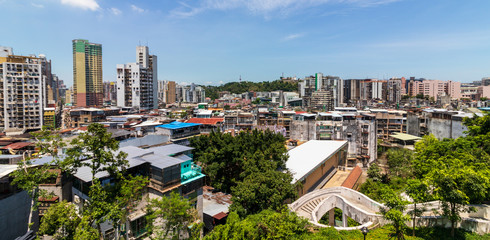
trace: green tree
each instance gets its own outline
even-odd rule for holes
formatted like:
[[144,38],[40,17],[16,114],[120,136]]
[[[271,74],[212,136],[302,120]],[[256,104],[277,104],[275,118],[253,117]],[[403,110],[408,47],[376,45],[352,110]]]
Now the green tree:
[[367,173],[368,177],[374,181],[381,181],[382,177],[381,169],[377,163],[372,163],[368,169]]
[[[50,163],[45,163],[41,165],[34,165],[35,158],[30,157],[27,152],[24,152],[22,161],[19,162],[18,166],[18,170],[15,171],[10,175],[14,178],[12,184],[26,191],[31,199],[29,221],[28,229],[30,229],[33,223],[33,212],[37,210],[39,203],[39,197],[47,198],[52,198],[52,193],[51,193],[39,188],[39,185],[47,182],[57,177],[57,174],[49,170],[52,168]],[[36,148],[39,149],[38,156],[52,156],[57,162],[58,158],[58,149],[66,145],[62,141],[60,136],[54,133],[55,132],[44,127],[38,132],[31,133],[35,139]]]
[[53,237],[53,239],[60,240],[68,240],[74,238],[76,229],[79,224],[81,220],[80,216],[77,214],[77,210],[75,206],[71,203],[65,202],[67,201],[62,201],[51,206],[45,214],[44,214],[42,222],[39,229],[38,235],[49,235]]
[[291,212],[285,208],[283,208],[278,212],[270,210],[265,210],[257,214],[251,215],[244,219],[242,221],[236,212],[230,212],[225,225],[216,226],[215,228],[210,234],[206,235],[205,239],[227,240],[250,239],[294,239],[294,238],[308,233],[309,223],[306,219],[300,218],[293,212]]
[[460,214],[462,212],[469,212],[475,210],[468,206],[470,200],[477,201],[484,201],[488,195],[489,181],[488,176],[467,167],[462,166],[461,169],[445,171],[435,171],[432,177],[435,189],[435,192],[440,200],[442,205],[443,216],[447,217],[451,222],[451,236],[454,236],[454,231],[456,223],[461,219]]
[[406,191],[407,195],[411,198],[414,205],[413,209],[408,213],[412,216],[413,225],[412,223],[412,235],[415,236],[416,217],[420,217],[422,213],[422,209],[418,208],[417,209],[417,204],[425,203],[431,199],[429,187],[427,183],[421,180],[417,179],[409,179],[407,182],[407,186]]
[[387,163],[389,167],[389,171],[392,175],[400,177],[408,177],[411,175],[411,171],[412,167],[411,165],[414,157],[413,152],[412,150],[404,149],[389,149],[386,156],[387,158]]
[[130,213],[136,209],[137,205],[142,199],[143,193],[148,182],[147,177],[139,176],[133,176],[130,175],[126,176],[121,176],[118,183],[112,186],[116,189],[110,189],[113,191],[109,191],[109,199],[110,199],[108,207],[108,214],[103,218],[109,220],[112,222],[115,229],[116,239],[119,239],[120,230],[122,225],[126,225],[128,221],[128,217]]
[[119,142],[113,138],[111,133],[107,132],[103,125],[98,123],[93,123],[88,126],[87,132],[82,133],[70,142],[71,147],[67,149],[66,156],[60,164],[60,167],[64,170],[70,172],[76,171],[79,167],[86,167],[91,168],[92,178],[95,178],[96,173],[107,171],[112,176],[116,176],[120,171],[124,171],[128,164],[127,159],[126,161],[127,154],[121,151],[117,152],[119,146]]
[[231,93],[241,93],[254,91],[257,92],[266,92],[282,90],[283,91],[298,91],[298,83],[284,82],[281,80],[274,80],[276,81],[252,82],[246,81],[236,82],[232,82],[226,83],[220,86],[205,86],[206,95],[212,99],[217,99],[219,96],[219,92],[223,91],[227,91]]
[[101,238],[100,232],[97,229],[93,228],[93,226],[92,221],[90,216],[82,216],[81,220],[76,229],[75,233],[74,240],[100,240]]
[[191,239],[199,239],[200,231],[203,225],[202,223],[197,223],[199,218],[196,211],[188,201],[187,199],[183,198],[177,193],[171,192],[170,196],[154,199],[151,200],[147,207],[147,214],[146,218],[147,222],[147,228],[148,236],[152,239],[180,239],[185,236]]
[[[128,214],[137,204],[141,200],[144,187],[147,183],[146,179],[140,176],[134,177],[125,173],[129,163],[126,161],[127,154],[118,150],[120,144],[106,130],[101,124],[94,123],[88,126],[88,131],[79,135],[79,136],[71,141],[71,147],[67,151],[67,155],[59,164],[66,172],[72,172],[81,167],[86,167],[90,168],[92,175],[92,179],[88,196],[90,200],[84,203],[82,215],[84,216],[81,223],[90,226],[96,226],[98,231],[97,236],[102,236],[100,223],[110,220],[114,225],[116,232],[116,238],[119,238],[119,228],[122,224],[126,223]],[[99,173],[105,171],[109,174],[108,178],[111,179],[112,184],[102,184],[100,180],[95,176]],[[77,230],[76,235],[87,236],[96,236],[91,232],[84,233],[84,227]]]
[[232,187],[232,201],[233,203],[230,208],[230,211],[236,211],[241,216],[245,216],[250,214],[254,214],[266,209],[278,210],[284,206],[284,202],[288,199],[296,199],[297,193],[294,187],[291,183],[293,179],[291,174],[273,170],[270,170],[266,172],[255,172],[246,177],[243,182],[238,183],[237,187]]
[[392,190],[388,188],[387,192],[384,192],[383,197],[385,200],[385,207],[380,209],[380,213],[382,214],[385,219],[391,221],[395,230],[394,234],[396,238],[400,240],[405,238],[403,233],[405,226],[405,222],[411,219],[410,217],[404,214],[406,207],[406,202],[401,199],[399,195]]
[[471,136],[486,135],[490,132],[490,116],[489,114],[485,114],[485,115],[481,117],[475,114],[474,114],[472,118],[465,118],[463,119],[463,123],[468,129],[467,133]]
[[288,157],[285,145],[285,139],[282,135],[269,131],[254,130],[249,132],[240,132],[234,137],[230,134],[225,134],[219,131],[210,133],[209,135],[202,135],[191,139],[190,144],[194,148],[193,152],[195,160],[202,164],[203,170],[210,180],[213,187],[222,191],[230,193],[231,189],[253,172],[259,171],[278,170],[285,169],[285,163]]

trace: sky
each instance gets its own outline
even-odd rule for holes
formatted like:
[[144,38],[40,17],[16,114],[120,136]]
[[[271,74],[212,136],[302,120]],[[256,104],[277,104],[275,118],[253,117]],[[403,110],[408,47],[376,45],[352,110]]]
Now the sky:
[[370,78],[411,77],[469,82],[490,76],[490,19],[488,15],[490,1],[486,0],[302,0],[51,0],[0,0],[0,46],[12,46],[16,55],[45,54],[52,62],[52,70],[71,87],[73,78],[72,40],[79,38],[102,44],[104,81],[114,81],[116,77],[116,64],[136,62],[135,51],[136,45],[148,45],[151,53],[158,56],[158,79],[162,80],[209,85],[216,85],[241,79],[245,81],[269,81],[278,79],[281,75],[301,78],[320,72],[345,78]]

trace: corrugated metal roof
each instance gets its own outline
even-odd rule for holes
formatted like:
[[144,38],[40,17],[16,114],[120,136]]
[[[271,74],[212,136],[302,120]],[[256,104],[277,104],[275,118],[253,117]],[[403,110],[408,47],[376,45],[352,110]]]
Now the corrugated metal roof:
[[221,122],[224,122],[224,118],[192,118],[188,120],[187,123],[196,123],[208,125],[215,125]]
[[[92,175],[91,168],[87,167],[83,166],[85,167],[78,168],[74,176],[86,182],[88,182],[92,181]],[[132,168],[141,165],[145,163],[145,161],[135,158],[127,158],[129,166],[128,168]],[[104,171],[96,173],[95,177],[100,179],[101,178],[108,177],[109,173],[107,171]],[[86,162],[90,162],[92,160],[86,160]]]
[[[185,162],[185,161],[192,160],[190,157],[183,155],[176,157],[171,157],[170,155],[181,153],[193,149],[193,148],[175,144],[170,144],[168,145],[144,149],[133,146],[128,146],[120,148],[119,150],[127,153],[128,155],[126,159],[128,160],[129,166],[128,168],[136,167],[145,163],[149,163],[153,166],[162,169],[178,164]],[[92,181],[92,175],[90,167],[82,167],[76,170],[76,173],[73,175],[86,182]],[[96,174],[95,177],[100,178],[108,177],[109,173],[105,171]],[[90,159],[85,161],[91,161]]]
[[183,154],[175,157],[176,158],[177,158],[181,160],[186,161],[192,160],[192,158],[186,155]]
[[421,137],[416,136],[404,133],[395,132],[394,134],[390,135],[390,137],[394,137],[393,138],[405,141],[418,140],[422,139],[421,138]]
[[169,156],[170,155],[180,153],[194,149],[194,148],[176,144],[171,144],[167,145],[155,147],[154,147],[147,150],[151,150],[160,154]]
[[140,158],[138,158],[142,161],[149,162],[151,165],[156,167],[160,169],[168,168],[168,167],[183,163],[184,161],[173,157],[158,155],[147,155]]
[[128,154],[127,158],[138,157],[143,155],[152,153],[152,151],[148,149],[144,149],[133,146],[125,146],[127,147],[122,147],[118,150],[121,151],[122,151]]
[[17,143],[13,143],[3,147],[0,149],[12,149],[14,150],[23,148],[29,146],[34,145],[34,143],[28,142],[15,142]]

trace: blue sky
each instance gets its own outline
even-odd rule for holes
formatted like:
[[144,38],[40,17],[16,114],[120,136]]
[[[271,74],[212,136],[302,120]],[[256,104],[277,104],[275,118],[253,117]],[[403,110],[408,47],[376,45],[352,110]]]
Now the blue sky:
[[70,86],[72,82],[72,39],[83,38],[103,45],[103,68],[105,81],[115,81],[116,64],[135,62],[135,48],[139,43],[149,45],[151,54],[158,55],[159,79],[179,82],[217,85],[224,82],[237,81],[240,75],[246,81],[265,81],[277,79],[282,75],[302,77],[318,72],[348,78],[383,78],[409,76],[468,82],[490,76],[490,19],[488,15],[490,1],[484,0],[459,1],[451,0],[231,0],[0,0],[0,18],[2,25],[0,32],[0,45],[13,47],[15,54],[44,54],[53,61],[53,72],[59,75]]

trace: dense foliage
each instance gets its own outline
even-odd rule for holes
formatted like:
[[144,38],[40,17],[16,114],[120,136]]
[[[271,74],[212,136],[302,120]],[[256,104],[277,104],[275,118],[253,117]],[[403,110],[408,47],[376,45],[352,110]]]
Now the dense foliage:
[[234,136],[228,133],[216,132],[212,132],[208,135],[201,135],[190,140],[190,145],[195,148],[193,151],[194,159],[202,164],[203,170],[210,180],[213,187],[225,192],[231,192],[231,187],[235,187],[238,183],[243,181],[246,177],[255,172],[263,172],[269,170],[277,170],[285,168],[285,163],[288,157],[285,145],[285,139],[282,135],[267,131],[254,130],[250,132],[243,131]]
[[175,192],[171,192],[170,196],[166,196],[159,198],[152,199],[147,207],[147,217],[146,215],[147,224],[146,228],[149,239],[180,239],[184,236],[190,239],[198,239],[203,223],[196,223],[199,218],[197,211],[189,202],[189,201]]
[[232,187],[232,204],[229,210],[238,212],[240,216],[245,216],[249,214],[254,214],[259,212],[264,209],[280,209],[283,205],[285,199],[294,199],[297,193],[290,183],[291,183],[293,179],[291,175],[279,171],[271,170],[264,172],[255,172],[246,177],[243,181],[238,183],[236,187]]
[[297,83],[284,82],[281,80],[274,80],[276,81],[253,82],[246,81],[238,82],[230,82],[220,86],[205,86],[206,96],[212,98],[210,99],[215,99],[219,98],[219,92],[224,91],[228,91],[228,92],[237,94],[251,91],[258,92],[267,92],[280,90],[287,91],[298,91],[298,87]]
[[[86,133],[81,134],[71,141],[66,153],[66,157],[62,159],[58,158],[57,149],[64,144],[59,136],[48,130],[43,130],[36,135],[37,145],[40,149],[40,154],[53,156],[53,161],[41,167],[32,166],[31,161],[23,161],[21,170],[15,172],[18,186],[29,191],[39,189],[39,185],[44,181],[53,177],[51,172],[45,166],[57,165],[65,173],[74,173],[79,167],[88,167],[92,175],[92,181],[89,186],[88,196],[91,201],[85,201],[78,214],[82,217],[78,220],[74,218],[74,207],[68,207],[69,203],[60,203],[52,209],[64,208],[64,211],[49,212],[48,217],[42,218],[41,224],[42,234],[54,234],[54,239],[66,239],[67,235],[71,239],[99,239],[102,233],[101,224],[106,221],[111,221],[114,225],[116,235],[120,233],[119,227],[126,224],[130,212],[134,210],[142,195],[147,179],[141,176],[134,177],[125,173],[128,165],[125,153],[118,151],[119,144],[101,124],[90,124]],[[102,172],[107,172],[112,180],[111,184],[104,184],[95,176]]]
[[[251,215],[245,218],[240,218],[235,212],[231,212],[228,217],[226,224],[217,226],[210,234],[206,235],[204,239],[223,240],[274,239],[321,240],[362,240],[364,237],[360,230],[346,231],[338,231],[333,227],[317,229],[311,226],[309,222],[293,213],[284,209],[278,211],[265,210],[257,214]],[[416,230],[417,237],[413,237],[405,235],[402,236],[408,240],[428,240],[451,239],[450,234],[446,229],[436,227],[427,228],[423,227]],[[379,240],[393,239],[392,234],[395,231],[393,225],[386,225],[382,227],[370,230],[366,239]],[[490,233],[482,236],[476,234],[467,232],[461,229],[456,229],[455,240],[482,240],[490,238]]]
[[72,204],[65,201],[62,201],[51,206],[45,214],[44,214],[42,222],[39,229],[39,235],[48,235],[53,237],[53,239],[65,240],[73,239],[75,235],[76,230],[81,221],[81,217],[78,215],[76,207]]
[[255,130],[247,132],[243,131],[234,136],[220,132],[212,132],[208,135],[199,136],[190,140],[191,146],[195,148],[193,152],[195,160],[201,164],[204,172],[209,178],[211,186],[221,191],[231,193],[233,197],[233,204],[231,208],[235,210],[242,216],[259,212],[266,208],[278,209],[286,199],[294,199],[296,195],[291,174],[284,170],[286,161],[288,157],[285,145],[285,138],[281,135],[268,130],[264,131]]
[[[437,140],[433,135],[424,136],[422,140],[416,143],[415,154],[408,150],[389,150],[387,154],[389,169],[388,174],[382,174],[377,166],[373,165],[368,172],[369,178],[359,189],[364,193],[377,201],[387,202],[386,198],[382,197],[383,192],[392,190],[398,193],[405,192],[411,198],[413,203],[421,203],[435,199],[441,201],[442,207],[442,215],[451,221],[451,232],[454,236],[456,223],[460,220],[460,213],[472,211],[468,204],[481,203],[490,199],[490,115],[479,117],[475,115],[472,119],[464,119],[464,123],[468,128],[467,136],[454,139]],[[412,217],[419,215],[420,211],[415,208],[411,213]],[[405,178],[412,179],[405,182]]]
[[309,224],[307,220],[297,217],[295,213],[291,212],[286,209],[283,209],[279,212],[269,210],[265,210],[257,214],[251,215],[242,220],[240,218],[237,213],[231,212],[228,217],[225,225],[216,226],[214,230],[204,238],[206,239],[221,240],[256,239],[288,239],[308,233]]

